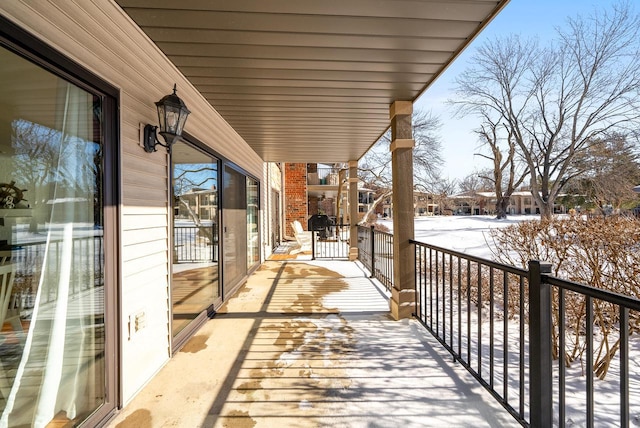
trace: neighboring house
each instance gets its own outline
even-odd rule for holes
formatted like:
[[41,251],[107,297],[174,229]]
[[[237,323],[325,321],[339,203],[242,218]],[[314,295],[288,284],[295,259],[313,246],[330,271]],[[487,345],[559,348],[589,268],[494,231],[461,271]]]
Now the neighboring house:
[[[436,197],[432,194],[424,192],[414,192],[413,199],[414,216],[429,216],[441,214],[440,209],[440,205]],[[393,213],[392,197],[388,197],[380,203],[380,210],[376,210],[384,217],[392,217]]]
[[439,213],[439,205],[433,195],[429,193],[421,192],[414,192],[414,210],[416,216],[425,216],[423,215],[431,216]]
[[[194,213],[202,220],[216,221],[218,209],[218,191],[215,187],[211,189],[205,189],[193,188],[188,192],[177,196],[176,205],[173,209],[177,209],[176,217],[182,219],[191,219],[191,213]],[[190,210],[183,205],[188,204]]]
[[[495,206],[496,200],[495,193],[487,191],[480,191],[476,192],[466,192],[451,196],[455,206],[454,211],[454,215],[491,215],[495,214]],[[520,214],[539,214],[540,210],[530,191],[524,190],[514,191],[510,198],[510,202],[507,208],[507,214],[511,215]],[[561,204],[555,204],[554,212],[559,214],[566,213],[566,208]]]

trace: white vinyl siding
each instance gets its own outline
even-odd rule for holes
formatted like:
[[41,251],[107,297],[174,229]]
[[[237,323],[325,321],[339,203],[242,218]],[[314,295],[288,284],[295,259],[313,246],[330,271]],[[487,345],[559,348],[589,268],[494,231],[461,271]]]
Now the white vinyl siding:
[[[192,112],[184,130],[257,177],[263,177],[263,161],[186,80],[161,52],[114,2],[107,0],[64,1],[3,1],[0,13],[120,90],[121,224],[121,340],[123,357],[121,371],[125,404],[168,361],[170,348],[168,279],[171,260],[169,251],[168,158],[163,149],[151,154],[145,152],[139,144],[140,124],[157,124],[155,102],[170,92],[176,82],[179,95]],[[146,314],[146,326],[130,339],[128,328],[129,316],[142,311]]]

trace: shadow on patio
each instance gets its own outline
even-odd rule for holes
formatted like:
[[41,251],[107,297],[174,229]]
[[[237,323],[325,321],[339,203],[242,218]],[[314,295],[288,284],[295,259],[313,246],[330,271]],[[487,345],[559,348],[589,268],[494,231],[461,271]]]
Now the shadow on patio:
[[465,369],[453,363],[449,354],[414,320],[394,321],[389,316],[387,299],[382,288],[367,278],[359,264],[341,261],[321,262],[271,261],[265,263],[248,281],[246,285],[207,323],[118,416],[110,427],[261,427],[404,427],[419,426],[492,427],[519,426],[512,417],[477,384]]

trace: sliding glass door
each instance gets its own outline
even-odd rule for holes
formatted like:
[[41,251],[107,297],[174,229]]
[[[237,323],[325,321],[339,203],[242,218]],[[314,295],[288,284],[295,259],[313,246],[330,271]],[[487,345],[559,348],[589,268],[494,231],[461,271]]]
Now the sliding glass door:
[[246,178],[243,174],[228,166],[224,167],[223,212],[224,284],[225,295],[247,274],[247,219]]
[[258,181],[250,177],[246,177],[246,184],[247,206],[247,268],[249,269],[260,261],[259,234],[258,222],[259,216],[259,192]]
[[114,222],[105,221],[106,191],[113,188],[105,177],[105,154],[113,150],[106,143],[105,130],[114,116],[106,117],[116,103],[110,98],[62,78],[5,48],[0,48],[0,162],[0,426],[73,426],[114,408],[115,364],[112,339],[115,326],[113,315],[113,279],[105,268],[105,231],[113,231]]
[[223,208],[223,221],[224,295],[228,295],[248,273],[250,269],[258,264],[260,260],[259,215],[259,185],[258,181],[227,165],[224,169]]
[[220,298],[219,282],[218,219],[219,206],[218,201],[218,159],[185,142],[178,142],[172,148],[173,212],[173,269],[171,289],[172,303],[172,330],[174,338],[193,321],[214,305]]

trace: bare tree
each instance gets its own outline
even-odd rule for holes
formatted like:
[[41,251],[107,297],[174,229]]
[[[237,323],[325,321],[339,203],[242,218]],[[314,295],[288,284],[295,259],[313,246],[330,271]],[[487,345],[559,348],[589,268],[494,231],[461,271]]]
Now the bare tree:
[[182,206],[189,216],[198,230],[199,235],[205,237],[210,242],[214,242],[214,232],[212,228],[204,224],[199,213],[194,210],[184,196],[189,193],[205,187],[214,190],[216,182],[216,169],[206,164],[179,164],[175,166],[173,179],[174,187],[174,203]]
[[379,189],[374,192],[374,197],[373,202],[369,206],[367,210],[361,219],[359,224],[364,224],[369,223],[371,219],[375,219],[377,208],[380,204],[385,202],[390,197],[392,193],[391,189],[383,188],[384,189]]
[[515,36],[489,41],[479,48],[472,60],[472,66],[456,81],[458,98],[452,102],[460,106],[462,112],[473,113],[507,125],[529,170],[532,193],[544,217],[552,216],[555,199],[568,181],[586,172],[574,160],[601,136],[616,130],[622,130],[636,126],[640,118],[640,58],[639,40],[640,20],[632,11],[629,3],[619,3],[610,10],[596,9],[587,17],[569,18],[566,30],[557,30],[556,42],[542,49],[533,41],[523,41]]
[[437,204],[439,213],[442,214],[452,214],[455,208],[451,197],[457,190],[458,184],[456,179],[442,179],[437,182],[431,192],[434,196],[433,201]]
[[[415,110],[412,117],[412,129],[415,142],[414,153],[414,189],[432,194],[440,178],[440,168],[443,163],[441,142],[438,135],[438,131],[441,125],[439,119],[431,114],[420,110]],[[369,211],[373,212],[378,204],[387,199],[392,193],[392,182],[391,155],[389,151],[389,145],[391,141],[391,134],[389,130],[381,137],[360,161],[358,172],[361,180],[369,187],[380,189],[377,193],[373,204]],[[369,215],[365,215],[365,220]]]
[[[342,166],[338,171],[338,190],[336,199],[335,204],[336,202],[336,215],[340,216],[342,200],[342,193],[345,189],[344,188],[347,178],[348,166]],[[345,220],[349,213],[345,213],[344,218],[337,218],[338,223],[341,224],[345,223]],[[338,228],[335,228],[336,237],[338,235]],[[349,219],[349,222],[358,220],[356,219]]]
[[489,181],[484,177],[490,177],[492,174],[490,169],[485,169],[483,170],[477,170],[466,176],[461,179],[458,184],[458,188],[462,194],[457,197],[469,205],[470,213],[473,214],[475,210],[476,206],[480,206],[482,197],[478,192],[487,191],[493,191],[493,183]]
[[609,206],[612,210],[618,211],[626,204],[634,204],[637,200],[637,195],[632,189],[640,180],[640,168],[638,151],[635,145],[627,140],[626,136],[615,134],[605,138],[597,139],[579,161],[585,164],[586,173],[574,186],[577,192],[595,205],[603,215],[607,214]]
[[458,183],[458,187],[461,192],[468,193],[473,193],[485,190],[487,187],[487,182],[483,177],[488,174],[488,170],[475,170],[475,171],[462,178]]
[[[489,147],[491,154],[487,155],[480,153],[478,155],[492,162],[493,166],[489,174],[480,176],[490,183],[496,199],[495,205],[496,219],[503,219],[507,218],[507,209],[509,205],[511,196],[516,189],[521,185],[528,173],[527,167],[522,168],[516,157],[516,143],[509,126],[500,126],[498,123],[492,122],[490,118],[486,117],[485,122],[477,132],[482,142]],[[506,138],[500,137],[500,131],[507,133]]]

